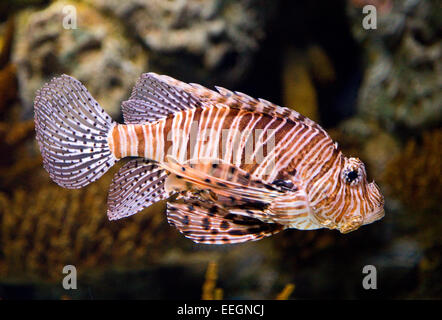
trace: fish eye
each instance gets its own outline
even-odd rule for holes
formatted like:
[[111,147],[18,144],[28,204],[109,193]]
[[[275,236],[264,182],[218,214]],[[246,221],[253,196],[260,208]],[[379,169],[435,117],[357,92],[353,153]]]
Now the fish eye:
[[346,183],[351,185],[355,185],[359,183],[361,180],[362,173],[361,175],[360,170],[360,169],[356,168],[358,169],[345,169],[343,173],[343,178]]
[[355,170],[348,172],[347,175],[347,179],[346,177],[347,182],[351,183],[352,182],[356,179],[358,178],[358,172]]
[[364,181],[365,181],[366,177],[365,167],[362,161],[361,161],[357,158],[349,157],[351,158],[346,158],[346,163],[343,168],[342,172],[341,177],[344,183],[354,186],[358,185]]

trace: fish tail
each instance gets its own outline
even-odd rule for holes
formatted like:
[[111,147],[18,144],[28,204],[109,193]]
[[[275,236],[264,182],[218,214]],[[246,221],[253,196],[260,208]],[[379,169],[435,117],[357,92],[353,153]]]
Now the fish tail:
[[117,160],[111,151],[107,140],[116,123],[99,105],[82,84],[77,80],[67,75],[63,75],[53,79],[37,92],[34,102],[35,124],[37,139],[43,159],[43,164],[52,179],[62,187],[74,189],[83,187],[96,180],[104,174]]

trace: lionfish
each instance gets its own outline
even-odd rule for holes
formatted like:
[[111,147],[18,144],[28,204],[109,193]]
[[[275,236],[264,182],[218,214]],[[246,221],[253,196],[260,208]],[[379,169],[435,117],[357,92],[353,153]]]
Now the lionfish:
[[308,230],[323,228],[334,229],[346,233],[382,218],[384,200],[375,182],[368,183],[364,164],[357,158],[344,156],[330,137],[321,126],[293,110],[276,105],[263,99],[255,99],[245,94],[218,87],[213,91],[197,84],[188,84],[164,75],[145,73],[138,79],[129,99],[121,104],[125,124],[118,124],[111,118],[78,80],[66,75],[55,78],[38,91],[34,102],[36,134],[43,160],[44,167],[55,182],[65,188],[81,188],[98,179],[121,158],[132,157],[116,174],[111,184],[108,199],[108,219],[114,220],[130,216],[158,201],[168,198],[167,221],[187,237],[198,243],[213,244],[237,243],[261,239],[289,228]]

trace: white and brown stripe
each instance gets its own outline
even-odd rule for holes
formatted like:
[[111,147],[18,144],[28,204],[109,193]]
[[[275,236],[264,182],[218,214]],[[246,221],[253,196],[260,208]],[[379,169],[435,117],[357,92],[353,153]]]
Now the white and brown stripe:
[[140,156],[160,162],[165,161],[166,153],[181,162],[203,159],[220,159],[247,171],[254,177],[269,183],[277,179],[287,178],[301,182],[306,193],[303,199],[286,198],[273,205],[289,221],[295,214],[299,217],[306,216],[305,220],[299,219],[298,226],[303,229],[317,228],[319,223],[328,223],[330,227],[338,227],[349,212],[363,216],[381,206],[382,201],[380,193],[369,189],[369,184],[365,184],[359,188],[352,188],[341,180],[342,169],[348,165],[348,160],[337,150],[337,146],[323,129],[317,124],[294,111],[274,105],[264,100],[257,100],[243,94],[236,93],[220,88],[218,93],[197,85],[189,85],[167,77],[162,77],[200,102],[199,108],[190,108],[171,113],[166,117],[151,123],[131,125],[118,125],[114,128],[109,142],[112,151],[117,159],[127,156]]

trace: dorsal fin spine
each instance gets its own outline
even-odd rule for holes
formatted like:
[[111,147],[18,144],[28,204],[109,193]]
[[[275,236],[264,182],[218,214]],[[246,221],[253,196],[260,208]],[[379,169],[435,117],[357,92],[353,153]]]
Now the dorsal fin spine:
[[228,106],[231,108],[266,114],[274,117],[285,118],[291,121],[304,123],[306,125],[317,129],[328,135],[317,123],[293,110],[288,108],[279,106],[264,99],[256,99],[246,94],[239,92],[233,92],[227,89],[220,87],[216,87],[217,91],[211,90],[201,85],[193,83],[188,84],[170,77],[153,73],[142,74],[137,81],[132,93],[130,100],[123,102],[123,111],[125,123],[130,124],[149,122],[164,118],[171,114],[190,108],[202,108],[220,103]]

